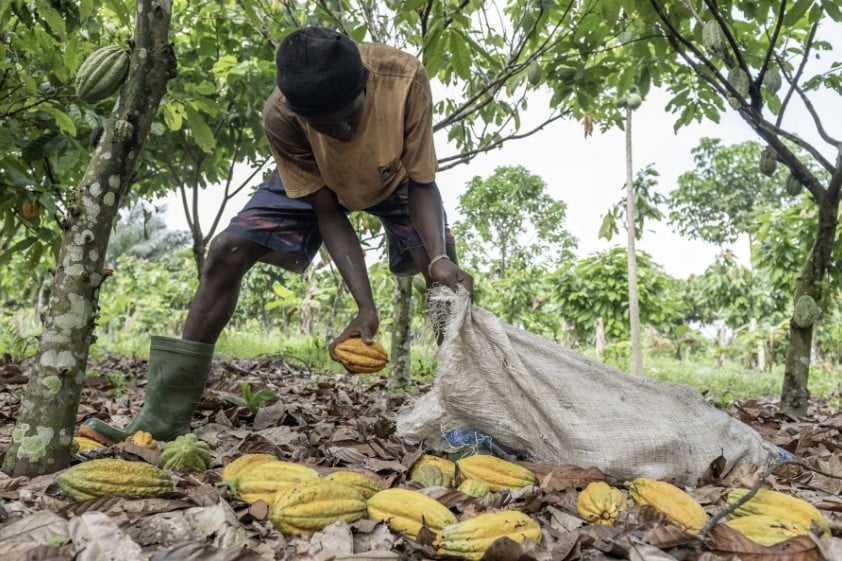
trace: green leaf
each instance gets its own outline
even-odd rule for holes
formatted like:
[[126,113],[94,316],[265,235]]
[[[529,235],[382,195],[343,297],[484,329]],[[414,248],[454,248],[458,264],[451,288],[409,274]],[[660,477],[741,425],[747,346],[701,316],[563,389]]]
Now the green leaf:
[[784,26],[792,26],[796,24],[801,17],[805,14],[812,4],[814,0],[797,0],[787,12],[784,18]]
[[213,132],[204,119],[194,106],[189,104],[184,106],[184,110],[187,111],[187,122],[199,147],[206,152],[212,152],[216,145],[216,141],[213,136]]
[[[103,0],[103,2],[118,18],[124,27],[129,25],[130,21],[129,16],[131,11],[123,0]],[[134,5],[133,1],[132,5]]]
[[214,94],[217,90],[216,85],[209,81],[205,80],[201,82],[195,87],[197,92],[203,95],[209,95]]
[[93,0],[81,0],[79,7],[80,17],[80,21],[84,24],[86,20],[90,17],[93,12]]
[[449,34],[449,38],[448,42],[450,50],[452,67],[455,73],[460,77],[464,79],[469,79],[471,72],[471,54],[468,45],[463,36],[459,33],[454,32]]
[[70,137],[75,137],[77,133],[77,130],[74,122],[66,113],[55,107],[47,104],[45,104],[38,107],[53,116],[56,123],[63,132],[67,133]]
[[64,18],[56,10],[49,6],[44,2],[39,2],[37,10],[39,15],[46,21],[49,28],[56,34],[63,39],[66,38],[66,31]]
[[237,58],[232,55],[225,55],[213,64],[212,69],[213,74],[218,77],[223,77],[228,74],[231,70],[238,62]]
[[836,22],[842,21],[842,8],[838,2],[838,0],[822,0],[822,5],[827,14]]

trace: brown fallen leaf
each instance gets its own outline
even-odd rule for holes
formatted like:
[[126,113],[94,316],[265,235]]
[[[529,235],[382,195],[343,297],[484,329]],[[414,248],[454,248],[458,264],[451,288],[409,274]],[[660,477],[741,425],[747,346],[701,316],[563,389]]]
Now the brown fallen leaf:
[[751,540],[724,524],[717,524],[710,532],[710,543],[714,550],[721,553],[738,555],[741,561],[822,561],[821,553],[812,539],[808,536],[798,536],[772,546],[763,546]]
[[607,478],[602,471],[594,467],[584,468],[569,464],[559,465],[543,464],[528,462],[516,462],[535,473],[542,488],[553,491],[563,491],[573,488],[583,488],[593,481],[602,481]]
[[258,554],[245,549],[237,548],[220,549],[212,546],[202,541],[197,540],[179,544],[154,554],[149,561],[261,561],[263,558]]

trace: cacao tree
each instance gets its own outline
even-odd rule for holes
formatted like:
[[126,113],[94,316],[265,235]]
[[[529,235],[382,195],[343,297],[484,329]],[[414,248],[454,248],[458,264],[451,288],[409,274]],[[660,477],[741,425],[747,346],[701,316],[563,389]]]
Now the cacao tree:
[[[624,0],[618,3],[630,17],[622,21],[637,34],[648,34],[649,40],[631,47],[653,81],[662,82],[673,96],[667,108],[677,113],[676,128],[703,118],[715,120],[730,106],[770,149],[773,160],[788,169],[790,189],[805,188],[817,205],[819,218],[812,246],[804,258],[796,287],[792,287],[794,308],[820,308],[827,291],[827,276],[836,237],[842,173],[842,156],[839,133],[828,128],[835,110],[823,111],[817,101],[823,93],[838,101],[842,88],[834,55],[824,56],[831,47],[827,40],[842,19],[842,10],[834,0],[762,1],[757,2],[698,0],[668,2],[661,0]],[[813,313],[790,321],[790,337],[781,396],[781,410],[794,415],[804,414],[809,401],[808,381],[813,330]],[[788,121],[783,118],[799,105],[807,117]],[[824,181],[809,167],[808,160],[827,173]],[[809,124],[813,126],[809,134],[792,127]],[[785,140],[799,147],[804,154],[796,153]]]
[[[597,318],[603,318],[606,338],[616,341],[629,339],[628,298],[628,271],[627,254],[625,248],[615,247],[589,256],[577,262],[573,269],[560,269],[553,274],[554,296],[561,304],[561,314],[573,329],[580,344],[587,345],[592,339]],[[673,281],[646,252],[640,251],[637,256],[641,321],[665,332],[683,320],[679,297],[673,286]]]
[[679,176],[677,186],[669,195],[669,223],[680,233],[694,239],[700,239],[720,246],[737,241],[740,235],[747,235],[750,246],[755,236],[755,218],[769,208],[777,206],[787,198],[784,191],[786,168],[777,165],[771,176],[761,173],[759,164],[764,148],[760,143],[752,141],[726,146],[718,139],[703,137],[692,151],[695,167]]
[[45,314],[38,351],[5,459],[4,470],[11,474],[32,476],[52,472],[65,467],[69,462],[79,400],[84,381],[89,349],[93,339],[99,288],[106,278],[103,267],[110,232],[121,202],[132,184],[132,175],[168,80],[176,73],[176,62],[168,39],[172,5],[170,1],[137,0],[134,32],[128,77],[119,92],[118,100],[106,122],[102,136],[70,200],[48,309]]
[[459,209],[462,219],[455,228],[459,238],[465,242],[467,260],[472,266],[486,271],[496,278],[505,278],[510,270],[526,266],[534,262],[545,260],[551,263],[564,263],[570,261],[576,240],[562,227],[566,212],[565,203],[553,199],[547,192],[545,181],[521,166],[497,167],[493,174],[486,179],[476,176],[468,184],[466,190],[459,198]]

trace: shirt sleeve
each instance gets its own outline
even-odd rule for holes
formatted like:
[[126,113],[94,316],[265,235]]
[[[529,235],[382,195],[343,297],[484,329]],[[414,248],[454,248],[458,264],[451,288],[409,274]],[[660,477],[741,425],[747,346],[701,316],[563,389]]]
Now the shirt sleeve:
[[294,119],[285,114],[279,105],[281,101],[279,91],[276,89],[267,101],[263,111],[263,128],[287,195],[292,198],[304,197],[317,191],[325,185],[319,170],[311,146],[299,123]]
[[404,129],[404,147],[401,160],[409,178],[418,183],[430,183],[435,181],[435,174],[438,167],[433,138],[432,118],[433,110],[430,83],[423,65],[419,64],[415,77],[407,92]]

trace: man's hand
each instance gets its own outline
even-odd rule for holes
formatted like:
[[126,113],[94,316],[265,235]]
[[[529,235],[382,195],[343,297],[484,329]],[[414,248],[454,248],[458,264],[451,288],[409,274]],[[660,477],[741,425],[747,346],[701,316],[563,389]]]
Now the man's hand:
[[379,328],[379,319],[376,309],[367,310],[360,310],[356,316],[345,329],[329,346],[329,351],[331,358],[335,361],[340,362],[335,353],[335,347],[342,342],[350,338],[359,337],[366,343],[371,343]]
[[455,293],[460,285],[465,288],[471,297],[473,296],[473,281],[472,276],[463,270],[448,258],[443,258],[435,261],[429,268],[429,273],[431,281],[440,285],[450,287]]

